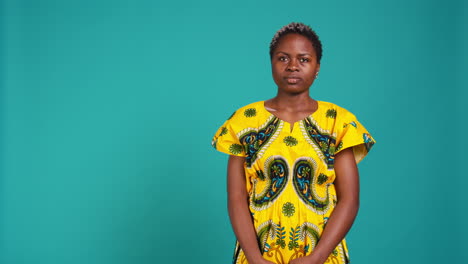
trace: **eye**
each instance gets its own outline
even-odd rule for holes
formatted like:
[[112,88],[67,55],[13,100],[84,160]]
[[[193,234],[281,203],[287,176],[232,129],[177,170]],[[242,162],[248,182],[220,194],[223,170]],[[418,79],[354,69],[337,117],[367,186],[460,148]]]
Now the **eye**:
[[302,63],[311,61],[307,58],[300,58],[300,62]]
[[282,62],[284,62],[288,61],[288,58],[285,56],[282,56],[278,57],[278,60]]

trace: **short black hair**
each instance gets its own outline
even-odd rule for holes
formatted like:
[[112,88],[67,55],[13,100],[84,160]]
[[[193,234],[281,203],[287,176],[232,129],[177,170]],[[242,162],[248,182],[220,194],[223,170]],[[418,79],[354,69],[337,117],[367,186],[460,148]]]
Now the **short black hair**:
[[281,38],[288,34],[294,33],[299,34],[305,37],[311,41],[317,57],[317,63],[321,64],[320,63],[322,55],[322,45],[320,40],[318,36],[315,32],[311,27],[302,23],[293,22],[284,26],[276,32],[270,44],[270,59],[273,59],[273,54]]

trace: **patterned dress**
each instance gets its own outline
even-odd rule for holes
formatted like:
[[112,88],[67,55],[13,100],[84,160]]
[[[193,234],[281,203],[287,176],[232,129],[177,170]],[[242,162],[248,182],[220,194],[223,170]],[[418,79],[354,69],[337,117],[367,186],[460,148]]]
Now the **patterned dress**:
[[[286,264],[291,260],[311,253],[318,242],[322,232],[337,202],[336,190],[333,183],[335,179],[334,156],[343,149],[353,147],[356,162],[360,162],[368,152],[375,142],[365,128],[359,123],[354,115],[345,109],[328,102],[318,101],[318,109],[313,114],[293,124],[283,121],[266,110],[263,100],[240,108],[219,128],[212,141],[212,145],[218,150],[227,154],[246,157],[244,165],[247,189],[249,196],[249,205],[261,252],[266,259],[278,264]],[[343,240],[330,255],[326,263],[350,263],[345,240]],[[233,263],[248,263],[238,242],[236,244]]]

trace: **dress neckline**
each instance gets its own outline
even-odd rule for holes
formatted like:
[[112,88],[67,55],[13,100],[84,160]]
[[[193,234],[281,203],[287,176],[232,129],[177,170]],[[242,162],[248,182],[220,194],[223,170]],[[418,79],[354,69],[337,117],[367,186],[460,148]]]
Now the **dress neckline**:
[[303,118],[298,120],[293,123],[291,123],[282,119],[278,117],[273,113],[269,111],[265,105],[265,99],[264,101],[260,101],[262,108],[265,111],[271,116],[278,119],[279,120],[284,124],[288,124],[290,128],[290,132],[292,132],[293,128],[294,128],[295,124],[305,120],[310,117],[313,117],[321,108],[321,101],[316,100],[317,104],[317,109],[313,112],[309,114]]

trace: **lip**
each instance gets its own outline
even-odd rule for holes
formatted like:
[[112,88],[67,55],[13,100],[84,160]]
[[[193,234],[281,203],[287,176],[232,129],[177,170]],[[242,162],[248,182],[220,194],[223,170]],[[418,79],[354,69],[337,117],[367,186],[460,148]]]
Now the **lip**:
[[288,75],[284,76],[284,79],[303,79],[299,76],[295,75]]
[[295,84],[301,81],[302,79],[300,77],[294,76],[286,76],[288,77],[284,77],[284,79],[287,83],[291,84]]

